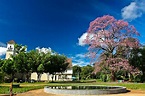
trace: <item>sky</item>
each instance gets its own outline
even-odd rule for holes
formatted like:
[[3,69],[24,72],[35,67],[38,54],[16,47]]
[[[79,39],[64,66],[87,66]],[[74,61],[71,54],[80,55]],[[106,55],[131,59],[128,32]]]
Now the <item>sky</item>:
[[85,38],[86,33],[90,22],[94,20],[95,18],[100,17],[104,15],[109,15],[113,16],[117,19],[122,19],[129,22],[129,24],[134,25],[137,30],[141,35],[138,39],[139,39],[141,43],[145,42],[145,15],[145,0],[0,0],[0,58],[4,58],[6,51],[6,45],[8,41],[13,40],[19,44],[26,45],[28,50],[32,50],[37,47],[44,48],[50,48],[58,53],[66,55],[68,58],[72,58],[73,64],[74,65],[85,66],[83,65],[91,64],[89,60],[85,55],[88,51],[82,42]]

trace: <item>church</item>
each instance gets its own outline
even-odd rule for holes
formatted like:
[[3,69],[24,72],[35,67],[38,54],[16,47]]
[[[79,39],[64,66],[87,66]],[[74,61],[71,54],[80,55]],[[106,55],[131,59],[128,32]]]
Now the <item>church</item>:
[[5,59],[11,58],[10,57],[11,55],[15,55],[14,48],[15,43],[16,44],[14,40],[9,40],[11,41],[7,42],[7,48],[6,55]]
[[[61,73],[56,73],[54,76],[53,80],[56,81],[72,81],[72,76],[73,72],[72,65],[72,60],[71,59],[67,59],[67,62],[69,62],[68,68],[65,72]],[[9,40],[11,41],[7,42],[7,48],[6,55],[5,59],[11,58],[11,55],[15,55],[15,50],[14,45],[16,44],[14,40]],[[44,73],[41,75],[41,79],[39,80],[43,81],[47,81],[52,80],[52,75],[48,73]],[[31,74],[31,79],[38,81],[37,80],[37,74],[38,73],[34,72],[32,73]],[[19,77],[21,76],[16,76]],[[19,73],[18,75],[20,75]]]

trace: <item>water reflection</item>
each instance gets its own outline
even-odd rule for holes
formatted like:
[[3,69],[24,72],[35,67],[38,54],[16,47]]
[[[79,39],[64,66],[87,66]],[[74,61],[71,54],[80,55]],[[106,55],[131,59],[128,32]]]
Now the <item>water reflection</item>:
[[91,89],[115,89],[120,87],[116,87],[102,86],[48,86],[48,88],[55,89],[64,89],[73,90],[77,89],[78,91],[78,89],[82,90]]

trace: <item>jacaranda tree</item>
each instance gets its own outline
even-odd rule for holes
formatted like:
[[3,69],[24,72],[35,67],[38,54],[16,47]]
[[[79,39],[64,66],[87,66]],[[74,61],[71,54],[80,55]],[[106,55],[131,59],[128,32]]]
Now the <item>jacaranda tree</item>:
[[[127,48],[129,49],[140,46],[139,45],[139,43],[138,39],[132,37],[137,36],[139,36],[139,34],[136,30],[134,26],[127,24],[129,23],[122,20],[116,20],[113,16],[105,15],[106,16],[96,18],[95,20],[91,22],[87,32],[87,36],[83,43],[87,44],[89,46],[88,51],[89,49],[89,55],[94,58],[96,57],[96,54],[100,54],[102,57],[101,56],[100,60],[96,61],[95,67],[95,72],[97,72],[103,69],[109,70],[111,74],[111,78],[114,82],[115,78],[115,72],[119,70],[130,70],[130,72],[133,68],[134,67],[130,66],[126,57],[122,57],[118,55],[119,49],[120,48]],[[127,49],[126,51],[125,49],[124,53],[128,53]]]

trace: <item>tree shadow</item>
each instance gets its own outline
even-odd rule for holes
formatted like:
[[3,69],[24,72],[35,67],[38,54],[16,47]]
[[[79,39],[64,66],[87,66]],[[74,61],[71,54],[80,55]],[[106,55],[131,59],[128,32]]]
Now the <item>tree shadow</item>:
[[132,92],[130,90],[126,90],[125,94],[126,93]]

